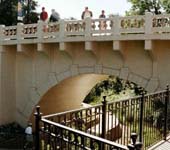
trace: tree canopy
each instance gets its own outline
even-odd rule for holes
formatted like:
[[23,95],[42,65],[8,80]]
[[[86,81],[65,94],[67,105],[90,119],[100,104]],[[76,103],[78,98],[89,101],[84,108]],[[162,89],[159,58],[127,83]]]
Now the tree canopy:
[[128,11],[126,11],[126,15],[144,15],[146,11],[149,12],[151,12],[155,14],[160,14],[164,12],[169,13],[170,11],[170,1],[168,0],[126,0],[132,4],[132,5],[131,9]]
[[140,87],[136,84],[128,81],[126,81],[117,77],[111,76],[110,75],[107,79],[95,85],[90,92],[85,98],[83,102],[86,103],[90,104],[94,104],[101,103],[103,97],[101,96],[106,95],[108,96],[110,100],[117,100],[121,98],[126,97],[126,98],[130,96],[140,95],[143,93],[141,92],[146,92],[144,88]]
[[[3,0],[5,1],[1,1],[0,6],[0,24],[3,25],[9,26],[12,25],[16,25],[18,21],[17,22],[18,10],[18,0]],[[28,6],[28,3],[24,3],[23,8],[23,15],[24,13],[23,23],[33,23],[37,22],[38,18],[38,14],[35,11],[37,6],[37,2],[34,0],[30,0],[27,2],[30,2]]]
[[6,1],[2,1],[0,4],[0,24],[3,25],[7,25],[7,26],[16,24],[17,22],[17,6],[18,0],[4,0]]
[[32,0],[30,0],[29,5],[27,4],[23,6],[23,12],[24,14],[23,23],[36,23],[38,20],[38,15],[35,11],[37,6],[38,5],[36,1]]

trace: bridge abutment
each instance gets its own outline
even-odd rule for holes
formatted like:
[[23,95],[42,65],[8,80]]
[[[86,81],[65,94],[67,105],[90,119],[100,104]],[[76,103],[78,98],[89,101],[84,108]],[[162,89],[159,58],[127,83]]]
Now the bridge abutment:
[[16,55],[15,46],[8,46],[6,47],[2,47],[0,48],[4,50],[1,50],[0,55],[0,124],[8,123],[11,122],[15,121],[16,107],[16,82],[15,78],[16,68]]

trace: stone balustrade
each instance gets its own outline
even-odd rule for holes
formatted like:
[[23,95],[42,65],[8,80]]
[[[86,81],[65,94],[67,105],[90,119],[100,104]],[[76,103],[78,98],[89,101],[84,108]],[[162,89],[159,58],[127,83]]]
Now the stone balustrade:
[[126,17],[116,16],[104,19],[92,19],[88,18],[85,20],[60,20],[59,22],[46,24],[40,21],[36,24],[30,24],[24,25],[26,24],[19,23],[15,26],[8,26],[0,25],[0,45],[17,44],[18,42],[24,43],[24,40],[28,42],[29,39],[34,39],[29,41],[34,43],[46,41],[47,42],[83,41],[103,40],[109,40],[107,41],[114,40],[128,40],[149,40],[160,39],[166,39],[170,38],[170,36],[166,35],[170,33],[170,14],[158,15],[154,15],[148,12],[142,16],[128,16]]

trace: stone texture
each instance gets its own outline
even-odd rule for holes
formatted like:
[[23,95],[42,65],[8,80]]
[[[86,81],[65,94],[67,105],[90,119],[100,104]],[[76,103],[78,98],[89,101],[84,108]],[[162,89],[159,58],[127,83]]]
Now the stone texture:
[[99,74],[103,73],[102,72],[103,66],[101,65],[95,65],[94,69],[94,73]]
[[72,71],[69,70],[65,71],[59,74],[57,74],[57,81],[59,82],[69,77],[71,77],[71,72]]
[[[62,97],[65,93],[59,93],[55,98],[56,100],[52,99],[50,104],[44,100],[42,104],[42,107],[46,108],[54,102],[64,107],[71,108],[67,104],[71,95],[77,97],[76,101],[70,101],[73,104],[78,105],[88,93],[91,89],[99,80],[94,81],[94,74],[100,75],[98,74],[114,75],[138,84],[150,92],[159,89],[164,89],[170,80],[170,57],[169,42],[170,38],[169,33],[165,34],[161,31],[158,33],[156,30],[162,30],[162,28],[152,30],[152,25],[151,14],[146,14],[146,28],[139,30],[147,34],[122,34],[120,28],[120,19],[118,15],[113,18],[114,22],[114,28],[106,32],[110,32],[109,34],[92,36],[96,30],[91,30],[91,20],[87,19],[86,22],[86,30],[81,33],[81,36],[78,35],[80,31],[76,31],[77,35],[71,35],[66,37],[65,23],[63,19],[60,22],[60,31],[55,34],[60,35],[54,38],[50,37],[50,33],[43,33],[42,30],[43,25],[41,21],[38,24],[38,31],[36,34],[26,35],[28,39],[24,39],[22,31],[24,25],[20,24],[16,27],[18,31],[16,35],[6,36],[3,34],[4,30],[4,26],[0,26],[0,105],[0,124],[11,121],[16,120],[22,124],[28,119],[34,105],[41,102],[41,97],[49,93],[47,91],[60,86],[68,92],[70,91],[72,83],[69,86],[66,81],[73,77],[79,78],[74,86],[76,90],[73,92],[67,93],[68,99],[64,101],[61,101]],[[30,52],[31,56],[18,52],[19,51],[24,51],[24,48]],[[153,56],[160,56],[153,59],[146,50],[149,50],[152,49]],[[123,57],[121,57],[113,49],[123,52]],[[90,42],[95,53],[85,50],[91,49]],[[87,85],[88,82],[91,86],[85,91],[83,91]],[[40,52],[39,50],[48,51],[48,54]],[[129,29],[122,29],[125,31],[132,31]],[[78,97],[81,91],[83,94],[79,97]],[[83,75],[88,75],[90,76],[83,77]],[[72,80],[73,83],[76,80]],[[54,95],[50,96],[53,98]]]
[[159,80],[156,78],[151,78],[149,81],[147,86],[146,89],[148,92],[153,92],[158,88],[159,84]]
[[79,69],[78,67],[79,71],[80,74],[87,73],[94,73],[94,67],[90,67],[86,66],[88,67],[85,66],[83,67],[79,67]]
[[70,67],[71,73],[72,74],[70,75],[75,76],[79,74],[78,71],[78,65],[73,65]]
[[129,69],[124,67],[125,68],[121,68],[120,72],[120,76],[119,77],[123,79],[127,80],[129,73]]
[[49,73],[48,78],[48,86],[51,87],[57,84],[58,82],[57,78],[55,73]]

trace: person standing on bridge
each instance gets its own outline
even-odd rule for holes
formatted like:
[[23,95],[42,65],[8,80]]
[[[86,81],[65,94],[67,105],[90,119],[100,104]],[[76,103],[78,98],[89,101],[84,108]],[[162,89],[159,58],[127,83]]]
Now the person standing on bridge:
[[[85,10],[83,11],[81,16],[82,20],[86,19],[87,18],[92,18],[93,16],[92,10],[91,12],[88,8],[89,7],[85,7]],[[85,29],[85,22],[82,23],[84,24],[82,24],[84,29]]]
[[42,12],[40,14],[40,20],[42,20],[45,24],[43,27],[44,32],[47,32],[47,25],[46,25],[48,18],[48,14],[45,10],[45,7],[42,7]]
[[54,22],[59,21],[60,17],[59,13],[54,10],[56,9],[52,9],[51,12],[52,12],[49,19],[51,21],[49,22]]
[[99,14],[99,18],[106,18],[105,13],[104,9],[103,11],[102,9],[101,14],[100,16]]
[[90,18],[94,17],[93,16],[92,11],[89,10],[88,7],[85,7],[85,9],[82,13],[81,18],[84,19],[89,17]]
[[105,19],[106,18],[105,13],[104,9],[103,11],[102,9],[100,16],[99,14],[99,19],[101,19],[101,22],[100,20],[99,22],[99,26],[100,30],[105,30],[107,25],[106,22],[106,20],[102,20],[103,19]]

